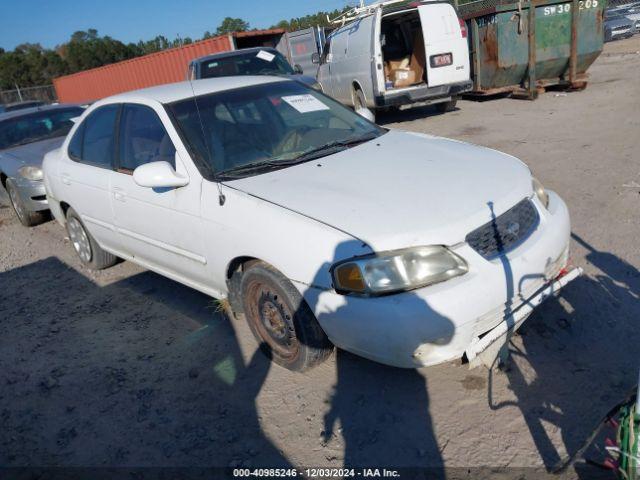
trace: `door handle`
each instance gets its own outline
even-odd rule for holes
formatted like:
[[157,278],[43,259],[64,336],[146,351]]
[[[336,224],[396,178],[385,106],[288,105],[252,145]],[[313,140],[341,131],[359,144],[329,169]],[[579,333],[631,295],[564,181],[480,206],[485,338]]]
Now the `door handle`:
[[122,190],[122,189],[118,187],[114,187],[113,190],[114,199],[121,202],[125,202],[126,200],[125,195]]
[[67,174],[63,174],[65,173],[61,174],[61,182],[66,185],[71,185],[71,177]]

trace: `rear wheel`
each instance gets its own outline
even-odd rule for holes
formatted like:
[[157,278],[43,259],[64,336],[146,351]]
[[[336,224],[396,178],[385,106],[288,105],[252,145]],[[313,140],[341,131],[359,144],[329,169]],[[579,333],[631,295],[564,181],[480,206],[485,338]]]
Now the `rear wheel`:
[[455,110],[457,103],[458,99],[454,97],[449,101],[436,104],[436,109],[441,113],[445,113],[450,112]]
[[117,261],[117,257],[106,251],[101,248],[85,227],[77,213],[70,207],[67,212],[67,229],[70,241],[83,264],[91,269],[98,270],[104,269],[114,265]]
[[12,206],[17,217],[22,224],[23,225],[29,227],[34,226],[43,222],[46,220],[46,212],[40,211],[34,212],[27,209],[22,200],[17,190],[10,181],[7,181],[6,187]]
[[311,310],[300,294],[287,278],[271,266],[258,262],[251,265],[242,275],[240,286],[244,314],[253,333],[264,353],[281,366],[294,371],[305,371],[326,360],[333,350],[333,346],[317,321]]
[[366,103],[366,99],[361,89],[357,88],[355,88],[354,93],[354,107],[356,111],[360,109],[364,109],[368,108]]

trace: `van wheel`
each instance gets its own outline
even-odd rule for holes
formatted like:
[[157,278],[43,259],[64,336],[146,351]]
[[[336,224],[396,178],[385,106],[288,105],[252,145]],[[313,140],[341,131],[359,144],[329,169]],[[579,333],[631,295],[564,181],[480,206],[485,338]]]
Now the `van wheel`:
[[117,257],[106,251],[101,248],[85,227],[77,213],[70,207],[67,212],[67,222],[66,222],[69,238],[82,263],[89,268],[96,270],[101,270],[114,265],[117,261]]
[[364,94],[360,88],[355,88],[354,91],[354,107],[356,111],[360,109],[364,109],[368,108],[366,103],[366,99],[364,95]]
[[44,222],[47,218],[46,211],[36,211],[38,212],[29,211],[24,204],[17,190],[10,181],[7,181],[6,186],[7,192],[9,196],[12,207],[18,219],[23,226],[29,227],[37,225]]
[[250,265],[241,277],[240,286],[244,314],[253,334],[260,345],[261,350],[276,363],[292,371],[305,371],[325,361],[333,351],[333,346],[320,326],[311,310],[300,294],[287,278],[271,266],[262,262],[257,262]]
[[455,110],[458,99],[453,97],[450,101],[436,104],[436,108],[439,113],[445,113],[450,112]]

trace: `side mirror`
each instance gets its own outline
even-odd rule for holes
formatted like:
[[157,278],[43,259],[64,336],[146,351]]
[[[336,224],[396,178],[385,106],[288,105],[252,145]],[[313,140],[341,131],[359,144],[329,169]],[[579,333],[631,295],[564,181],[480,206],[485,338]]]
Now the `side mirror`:
[[176,188],[186,186],[189,182],[188,178],[178,174],[171,165],[171,164],[165,161],[158,161],[142,165],[136,168],[133,173],[134,182],[142,187],[153,188]]
[[320,64],[320,54],[316,52],[314,52],[311,57],[311,60],[313,64]]
[[303,70],[301,66],[299,64],[295,64],[294,67],[294,72],[297,74],[303,74]]

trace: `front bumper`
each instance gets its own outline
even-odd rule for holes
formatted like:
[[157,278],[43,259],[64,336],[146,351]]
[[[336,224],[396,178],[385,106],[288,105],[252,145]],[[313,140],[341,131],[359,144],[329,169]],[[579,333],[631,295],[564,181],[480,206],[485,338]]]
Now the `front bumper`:
[[479,342],[497,328],[521,325],[510,318],[520,309],[538,305],[546,295],[540,294],[552,287],[555,291],[565,285],[557,281],[559,273],[566,267],[570,234],[570,220],[566,204],[553,192],[549,192],[550,200],[548,211],[535,198],[533,201],[540,214],[540,223],[525,241],[505,255],[492,260],[486,260],[465,243],[451,248],[468,262],[470,270],[467,274],[439,284],[409,292],[382,297],[367,298],[341,295],[334,292],[298,286],[330,340],[340,348],[381,363],[408,368],[432,365],[461,358],[464,354],[479,353],[483,350],[483,344]]
[[33,181],[21,178],[13,178],[8,180],[12,183],[22,200],[24,207],[28,210],[34,212],[45,210],[49,208],[46,196],[45,186],[43,181]]
[[379,95],[375,97],[375,104],[376,108],[417,104],[458,95],[471,90],[473,86],[472,80],[434,87],[428,87],[428,86],[403,89],[397,92],[392,91]]

